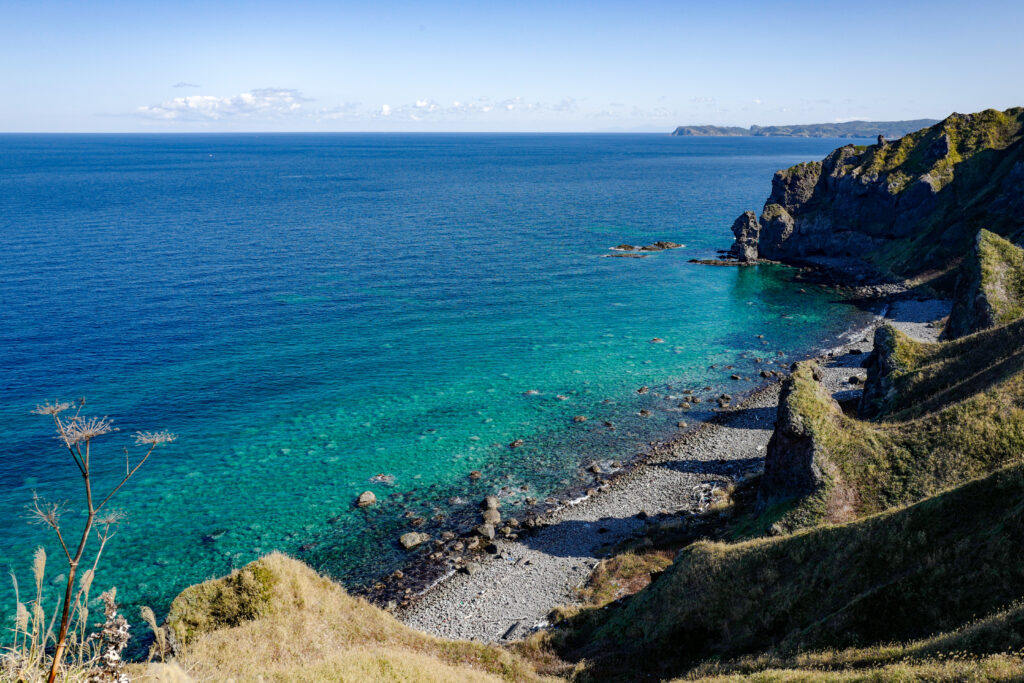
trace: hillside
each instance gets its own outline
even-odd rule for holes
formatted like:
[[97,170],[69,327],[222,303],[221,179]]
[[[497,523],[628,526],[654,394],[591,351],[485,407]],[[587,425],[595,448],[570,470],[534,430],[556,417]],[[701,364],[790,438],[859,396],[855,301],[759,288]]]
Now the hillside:
[[847,138],[874,138],[881,135],[887,138],[898,138],[910,132],[938,123],[935,119],[919,119],[915,120],[885,122],[853,121],[838,123],[804,124],[773,126],[761,126],[753,125],[748,128],[729,126],[698,125],[680,126],[673,131],[673,136],[747,136],[770,137],[824,137]]
[[[656,680],[679,676],[705,661],[758,655],[746,668],[836,668],[881,664],[970,648],[975,655],[1001,652],[1024,645],[1024,618],[1019,607],[1000,613],[1024,593],[1024,569],[1017,560],[1017,540],[1024,531],[1024,466],[1016,466],[905,508],[900,508],[841,526],[826,526],[797,534],[730,544],[702,542],[686,547],[663,575],[633,598],[578,617],[556,637],[556,646],[565,657],[588,660],[590,680],[636,680],[640,671]],[[712,668],[729,671],[744,668],[740,663]],[[842,652],[858,645],[863,650]],[[898,641],[905,644],[878,647]],[[978,623],[976,617],[991,614]]]
[[[805,163],[775,173],[772,190],[754,227],[749,220],[740,221],[733,227],[739,243],[756,243],[758,258],[794,262],[819,262],[833,258],[859,262],[875,276],[909,277],[931,270],[949,269],[956,259],[967,253],[981,228],[1016,242],[1024,225],[1024,107],[1000,111],[990,110],[971,115],[954,114],[935,125],[890,142],[884,140],[869,146],[847,145],[834,151],[821,161]],[[746,247],[735,254],[743,259]]]
[[[165,626],[176,651],[173,664],[188,673],[188,678],[173,678],[167,673],[167,680],[226,681],[455,681],[543,681],[530,664],[498,646],[438,639],[406,627],[385,612],[360,599],[349,596],[339,585],[321,576],[301,562],[273,553],[223,578],[211,580],[188,588],[173,601]],[[148,673],[160,675],[161,666],[152,666]]]

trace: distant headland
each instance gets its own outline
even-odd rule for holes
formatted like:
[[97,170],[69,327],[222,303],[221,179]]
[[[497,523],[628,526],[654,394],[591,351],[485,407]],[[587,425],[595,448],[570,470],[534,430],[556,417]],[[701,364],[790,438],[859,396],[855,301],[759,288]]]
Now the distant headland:
[[937,124],[939,120],[929,119],[880,122],[862,121],[852,121],[840,123],[828,123],[773,126],[759,126],[753,125],[748,128],[729,126],[699,125],[693,126],[679,126],[672,132],[672,136],[765,136],[788,137],[830,137],[847,138],[862,137],[867,138],[881,135],[890,139],[898,138],[908,133]]

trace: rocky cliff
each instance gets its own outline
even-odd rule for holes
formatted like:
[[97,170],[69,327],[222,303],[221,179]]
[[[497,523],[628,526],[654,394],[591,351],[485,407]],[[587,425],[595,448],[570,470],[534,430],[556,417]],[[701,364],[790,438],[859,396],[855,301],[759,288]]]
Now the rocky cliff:
[[978,232],[972,252],[964,261],[956,288],[957,295],[946,331],[948,337],[957,337],[1010,322],[1024,315],[1024,250],[986,230]]
[[969,115],[954,114],[939,123],[891,142],[881,138],[871,146],[848,145],[835,150],[820,162],[804,163],[775,173],[772,189],[755,227],[747,220],[733,227],[747,254],[751,243],[756,243],[759,258],[795,262],[837,258],[860,261],[878,274],[906,277],[926,270],[947,268],[953,259],[966,252],[981,227],[1015,240],[1024,232],[1024,107],[1002,112],[991,110]]

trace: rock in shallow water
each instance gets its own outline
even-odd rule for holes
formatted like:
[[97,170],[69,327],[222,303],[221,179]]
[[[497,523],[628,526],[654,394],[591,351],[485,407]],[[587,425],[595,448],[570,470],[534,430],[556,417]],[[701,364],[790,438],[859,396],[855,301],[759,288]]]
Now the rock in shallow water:
[[371,491],[365,491],[358,496],[356,503],[357,507],[366,507],[375,504],[377,501],[376,495]]
[[419,532],[409,532],[402,535],[398,540],[404,549],[411,549],[431,539],[428,534]]

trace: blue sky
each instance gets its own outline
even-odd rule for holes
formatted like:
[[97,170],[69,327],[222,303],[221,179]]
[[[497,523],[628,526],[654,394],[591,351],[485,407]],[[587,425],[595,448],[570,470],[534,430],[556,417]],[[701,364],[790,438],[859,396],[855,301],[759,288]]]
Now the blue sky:
[[520,131],[669,130],[680,124],[762,125],[868,119],[940,118],[948,114],[1024,104],[1023,38],[1024,2],[829,2],[727,2],[387,2],[180,2],[0,1],[0,131]]

